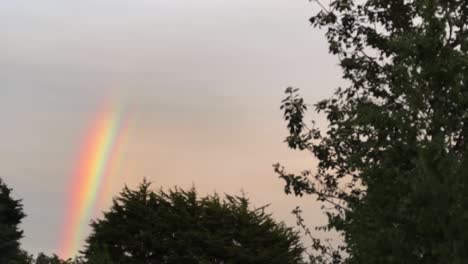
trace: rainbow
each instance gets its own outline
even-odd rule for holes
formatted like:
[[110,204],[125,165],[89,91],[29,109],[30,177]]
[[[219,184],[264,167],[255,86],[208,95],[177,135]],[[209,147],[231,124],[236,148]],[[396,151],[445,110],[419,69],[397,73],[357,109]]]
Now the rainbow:
[[78,162],[74,171],[69,190],[69,198],[66,209],[67,213],[59,244],[59,256],[66,258],[74,256],[78,251],[84,240],[88,226],[97,209],[97,204],[104,191],[109,188],[109,178],[112,168],[116,162],[118,150],[121,143],[126,126],[126,121],[123,117],[122,111],[113,100],[103,104],[102,108],[93,119],[85,137],[81,149]]

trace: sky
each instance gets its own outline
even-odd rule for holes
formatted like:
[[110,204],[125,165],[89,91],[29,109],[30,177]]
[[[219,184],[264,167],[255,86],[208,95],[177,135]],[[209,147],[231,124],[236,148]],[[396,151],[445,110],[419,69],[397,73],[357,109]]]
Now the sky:
[[[23,248],[33,253],[55,253],[60,248],[62,227],[68,213],[67,202],[73,189],[70,183],[77,165],[87,130],[100,109],[103,99],[118,98],[118,107],[123,109],[129,127],[119,153],[119,161],[110,175],[110,195],[96,207],[94,218],[107,208],[112,197],[126,184],[135,187],[144,177],[153,182],[154,188],[179,186],[185,188],[195,186],[201,194],[217,192],[235,194],[245,191],[257,207],[271,203],[270,210],[276,219],[294,225],[294,217],[289,213],[297,205],[302,205],[308,224],[324,224],[324,217],[313,199],[288,197],[283,192],[283,184],[273,172],[272,164],[280,162],[293,172],[313,168],[315,162],[310,154],[289,150],[283,141],[287,134],[279,107],[286,86],[299,87],[306,100],[311,103],[330,96],[339,84],[341,75],[335,58],[329,55],[323,32],[312,28],[307,20],[318,7],[306,0],[90,0],[71,1],[67,0],[0,0],[0,117],[2,124],[0,135],[0,176],[14,190],[13,195],[23,200],[26,217],[21,226],[24,230]],[[324,119],[311,114],[311,118]]]

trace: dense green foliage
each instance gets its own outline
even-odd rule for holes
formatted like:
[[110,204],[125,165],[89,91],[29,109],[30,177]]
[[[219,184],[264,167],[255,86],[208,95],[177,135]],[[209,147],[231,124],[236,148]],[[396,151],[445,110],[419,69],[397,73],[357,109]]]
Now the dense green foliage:
[[23,259],[23,252],[20,250],[19,241],[24,233],[20,230],[19,225],[24,216],[22,204],[20,200],[16,200],[11,197],[11,189],[0,179],[0,263],[10,264],[11,263],[20,263]]
[[11,263],[16,264],[30,264],[35,263],[34,260],[34,256],[30,254],[26,251],[25,250],[21,250],[18,257]]
[[327,228],[339,231],[344,237],[344,247],[334,250],[317,240],[313,247],[320,252],[314,261],[318,263],[400,263],[468,263],[468,122],[468,6],[465,0],[400,0],[396,1],[374,0],[363,1],[335,0],[328,6],[318,2],[320,11],[311,18],[313,26],[325,29],[330,52],[338,57],[344,78],[349,85],[338,89],[331,98],[315,104],[315,111],[327,115],[328,127],[321,130],[314,125],[307,125],[303,119],[308,107],[295,89],[287,88],[287,96],[282,105],[290,133],[286,141],[291,148],[310,151],[319,161],[317,170],[308,170],[299,175],[290,174],[277,164],[276,170],[286,182],[286,192],[293,192],[297,195],[312,194],[319,200],[332,205],[326,212],[329,218]]
[[35,259],[31,257],[29,262],[26,263],[33,264],[83,264],[86,262],[80,258],[79,258],[64,260],[61,259],[56,255],[49,256],[43,253],[39,253]]
[[42,253],[39,253],[34,263],[37,264],[63,264],[66,262],[62,260],[57,256],[55,255],[51,256],[48,256]]
[[125,189],[116,197],[110,210],[104,214],[103,219],[92,222],[92,233],[88,239],[85,255],[92,263],[120,263],[131,264],[194,263],[198,264],[209,263],[263,263],[278,264],[301,263],[303,251],[298,234],[283,224],[277,223],[263,209],[250,209],[248,198],[228,196],[223,200],[216,195],[199,198],[194,189],[186,191],[177,189],[166,192],[149,190],[150,184],[144,181],[136,190]]

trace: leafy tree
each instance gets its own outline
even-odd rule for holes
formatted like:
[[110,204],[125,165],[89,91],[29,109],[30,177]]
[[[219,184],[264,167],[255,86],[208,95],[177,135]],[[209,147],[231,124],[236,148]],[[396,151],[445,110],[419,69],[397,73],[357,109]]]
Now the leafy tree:
[[315,104],[315,111],[326,115],[328,126],[322,131],[314,124],[305,124],[304,117],[308,106],[292,87],[286,90],[287,97],[281,104],[290,134],[286,140],[290,148],[312,152],[319,162],[316,169],[305,171],[298,175],[286,172],[282,166],[275,165],[277,173],[286,181],[285,192],[297,195],[313,195],[320,201],[332,206],[325,209],[329,220],[326,229],[335,229],[343,235],[344,247],[333,249],[314,239],[314,247],[319,253],[311,260],[321,263],[468,263],[467,243],[468,239],[468,8],[466,1],[452,0],[369,0],[365,1],[333,0],[329,6],[319,2],[319,10],[310,20],[314,26],[325,30],[330,52],[338,57],[344,78],[349,85],[338,89],[332,97]]
[[39,253],[36,259],[28,263],[35,264],[82,264],[86,263],[80,258],[71,259],[65,260],[60,259],[57,255],[53,254],[52,256],[49,256],[43,253]]
[[0,179],[0,263],[18,263],[21,259],[24,253],[20,250],[19,241],[23,235],[23,231],[19,229],[19,225],[24,216],[21,200],[16,200],[11,197],[11,189]]
[[276,264],[301,263],[303,250],[298,234],[283,224],[275,222],[270,215],[264,212],[264,208],[250,209],[248,198],[242,197],[227,196],[223,199],[216,195],[199,198],[194,189],[186,191],[177,188],[168,192],[161,190],[156,192],[149,189],[150,183],[145,181],[135,191],[125,187],[119,196],[115,198],[111,210],[105,213],[103,218],[92,223],[92,233],[87,240],[87,247],[83,254],[91,261],[95,255],[102,254],[102,249],[106,250],[105,257],[112,261],[95,263],[149,263],[201,263],[269,263]]
[[13,264],[33,264],[34,262],[34,256],[23,250],[20,250],[19,256],[14,259],[14,260],[9,263]]
[[99,245],[94,244],[92,249],[90,250],[89,251],[88,260],[87,264],[111,264],[113,263],[109,254],[107,247]]
[[66,262],[62,260],[56,255],[50,256],[48,256],[43,253],[39,253],[36,259],[35,264],[63,264]]

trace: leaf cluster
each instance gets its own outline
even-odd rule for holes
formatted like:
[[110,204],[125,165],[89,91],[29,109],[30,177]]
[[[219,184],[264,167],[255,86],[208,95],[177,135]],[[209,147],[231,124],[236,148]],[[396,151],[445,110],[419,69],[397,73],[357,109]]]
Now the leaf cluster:
[[114,201],[110,210],[105,213],[103,218],[92,223],[92,233],[87,242],[87,247],[84,253],[85,257],[92,261],[94,255],[104,252],[109,261],[100,263],[238,263],[301,263],[303,251],[298,233],[282,224],[275,222],[263,208],[251,209],[248,199],[244,196],[226,196],[222,199],[217,195],[211,195],[200,198],[194,189],[184,190],[176,188],[166,192],[162,190],[154,191],[150,189],[150,183],[145,181],[135,191],[126,187]]

